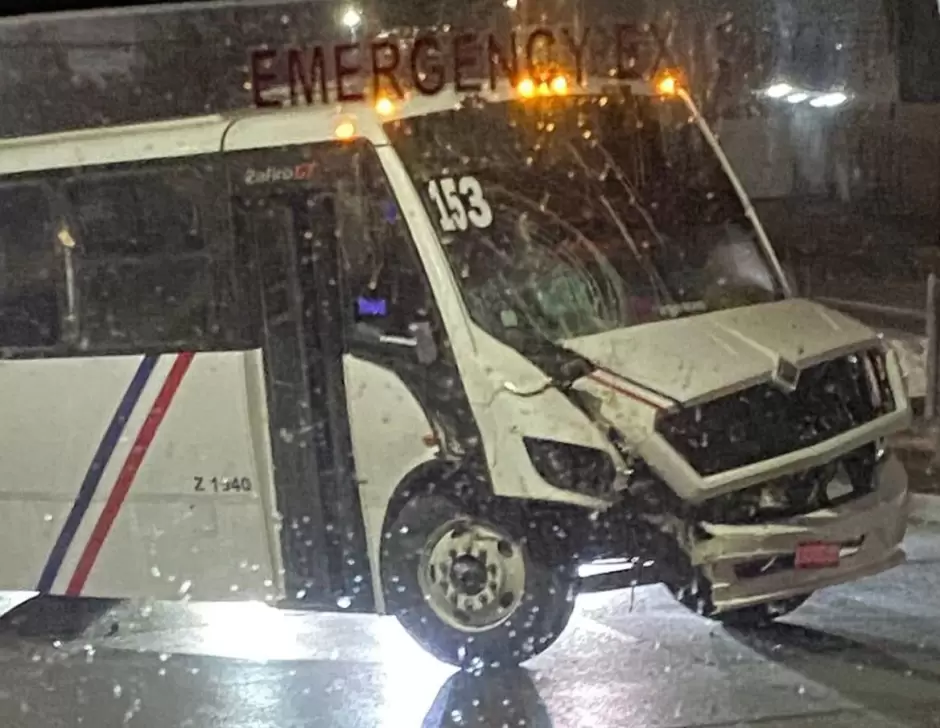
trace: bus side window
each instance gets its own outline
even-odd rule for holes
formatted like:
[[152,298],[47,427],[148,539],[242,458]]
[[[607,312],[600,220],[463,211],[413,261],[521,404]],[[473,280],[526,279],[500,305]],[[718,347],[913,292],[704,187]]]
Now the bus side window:
[[389,336],[413,337],[412,325],[429,321],[432,302],[429,286],[409,232],[377,157],[370,148],[358,152],[353,174],[338,184],[340,243],[345,276],[347,303],[346,308],[351,314],[352,336],[360,335],[365,328]]
[[71,233],[76,242],[81,336],[86,347],[110,349],[132,346],[203,347],[212,332],[213,285],[210,256],[201,214],[204,197],[212,191],[211,180],[201,180],[195,164],[162,168],[85,174],[67,187],[75,230]]
[[55,252],[55,237],[52,227],[49,200],[43,188],[39,184],[0,186],[0,348],[19,349],[44,348],[56,345],[60,338],[60,318],[57,290],[61,268]]

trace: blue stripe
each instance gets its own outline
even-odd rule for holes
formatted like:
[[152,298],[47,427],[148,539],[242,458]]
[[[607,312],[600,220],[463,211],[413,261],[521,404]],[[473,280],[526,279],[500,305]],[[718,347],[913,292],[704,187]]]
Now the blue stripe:
[[98,488],[104,471],[120,439],[129,418],[137,404],[160,356],[147,354],[141,362],[122,399],[102,439],[81,485],[79,492],[46,563],[36,589],[43,594],[53,587],[64,559]]

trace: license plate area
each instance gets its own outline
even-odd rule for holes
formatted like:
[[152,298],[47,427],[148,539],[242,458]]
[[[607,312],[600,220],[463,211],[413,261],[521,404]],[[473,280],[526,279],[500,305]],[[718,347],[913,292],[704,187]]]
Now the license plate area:
[[810,569],[831,568],[839,565],[841,547],[839,543],[812,542],[798,545],[795,554],[794,566],[798,569]]

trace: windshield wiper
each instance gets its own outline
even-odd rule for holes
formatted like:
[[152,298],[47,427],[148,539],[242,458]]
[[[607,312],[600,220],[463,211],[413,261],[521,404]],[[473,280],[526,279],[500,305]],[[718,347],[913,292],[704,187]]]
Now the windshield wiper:
[[[539,393],[552,386],[564,390],[569,388],[579,379],[590,374],[599,369],[599,365],[575,351],[540,334],[519,329],[505,330],[504,339],[507,343],[545,372],[551,380],[547,385],[534,392],[525,394]],[[513,390],[518,394],[524,393]]]
[[577,381],[598,372],[603,372],[616,380],[621,379],[643,391],[650,392],[669,402],[678,410],[684,409],[685,405],[679,400],[661,391],[623,374],[593,361],[589,358],[544,336],[531,332],[525,332],[517,329],[513,332],[519,335],[521,346],[515,348],[545,371],[549,378],[547,382],[531,390],[521,390],[510,382],[505,382],[503,387],[517,396],[530,397],[541,394],[549,389],[554,388],[568,395]]

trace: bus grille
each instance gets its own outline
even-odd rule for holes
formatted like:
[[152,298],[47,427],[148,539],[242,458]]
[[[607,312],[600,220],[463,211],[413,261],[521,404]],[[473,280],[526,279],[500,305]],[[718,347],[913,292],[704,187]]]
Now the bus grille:
[[763,383],[697,406],[685,408],[660,416],[656,428],[672,447],[683,456],[700,475],[707,476],[745,466],[818,444],[894,410],[895,404],[887,378],[884,352],[874,349],[860,354],[841,357],[801,370],[796,388],[788,393],[773,383]]
[[[802,516],[824,508],[833,508],[871,493],[875,487],[875,470],[879,457],[877,448],[870,443],[839,459],[829,463],[716,497],[702,503],[696,511],[696,518],[701,521],[729,525],[747,525]],[[839,487],[834,487],[838,475]]]

